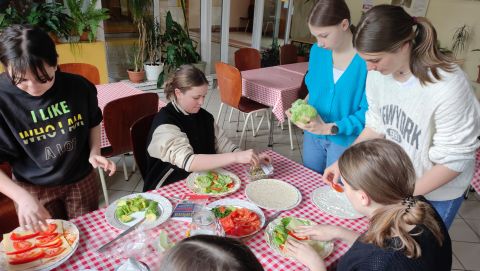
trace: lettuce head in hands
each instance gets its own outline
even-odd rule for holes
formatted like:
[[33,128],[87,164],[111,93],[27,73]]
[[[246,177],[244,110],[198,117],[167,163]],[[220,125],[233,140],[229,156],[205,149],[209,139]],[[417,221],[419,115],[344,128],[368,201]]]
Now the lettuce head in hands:
[[318,114],[315,108],[308,104],[302,99],[297,99],[292,105],[291,110],[290,108],[292,122],[297,123],[301,123],[305,124],[313,120],[317,117]]

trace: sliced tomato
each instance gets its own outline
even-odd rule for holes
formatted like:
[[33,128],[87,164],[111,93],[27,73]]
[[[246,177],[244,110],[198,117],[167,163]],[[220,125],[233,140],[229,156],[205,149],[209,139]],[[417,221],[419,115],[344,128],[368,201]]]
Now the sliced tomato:
[[5,254],[10,255],[20,254],[31,250],[35,248],[36,247],[33,243],[28,241],[23,240],[21,241],[14,241],[13,243],[13,247],[15,250],[16,251],[8,252]]
[[238,236],[242,236],[247,235],[259,229],[260,227],[260,220],[258,214],[249,210],[245,208],[238,208],[233,211],[230,215],[224,218],[220,219],[220,221],[225,231],[229,235]]
[[336,183],[333,183],[332,181],[331,186],[331,187],[336,191],[340,193],[344,192],[344,190],[342,186]]
[[44,256],[44,252],[41,250],[37,250],[39,251],[31,251],[20,254],[15,255],[9,258],[8,262],[12,265],[16,265],[23,264],[35,261],[42,258]]
[[53,241],[61,235],[57,233],[52,233],[54,234],[43,236],[37,237],[36,239],[36,243],[39,244],[45,244]]
[[43,250],[45,254],[44,257],[45,258],[51,258],[56,256],[62,253],[65,249],[64,247],[58,247],[56,248],[48,248]]
[[22,240],[27,240],[35,237],[39,235],[39,232],[31,233],[32,234],[19,235],[19,234],[14,232],[10,235],[10,239],[15,241]]
[[227,183],[227,188],[233,188],[234,187],[234,183],[232,182],[228,184]]
[[51,242],[43,244],[37,244],[37,247],[42,248],[52,248],[61,246],[63,242],[62,239],[58,238]]
[[308,240],[308,237],[302,237],[295,235],[296,234],[292,231],[288,231],[288,235],[289,235],[298,240]]
[[219,191],[223,190],[221,189],[223,188],[213,187],[213,186],[209,188],[212,190]]
[[217,173],[212,171],[211,173],[213,176],[213,180],[218,180],[218,174]]
[[48,229],[45,231],[39,233],[40,236],[47,236],[55,233],[55,232],[57,228],[57,224],[55,223],[52,223],[48,224]]

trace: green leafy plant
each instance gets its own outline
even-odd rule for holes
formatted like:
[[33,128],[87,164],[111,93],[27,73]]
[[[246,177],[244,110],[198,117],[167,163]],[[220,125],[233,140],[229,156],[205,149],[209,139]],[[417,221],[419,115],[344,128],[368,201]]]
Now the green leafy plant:
[[458,27],[455,31],[452,37],[452,49],[451,49],[455,55],[457,55],[462,52],[467,48],[467,44],[470,40],[471,32],[470,27],[466,25],[465,25]]
[[264,67],[268,67],[272,66],[279,65],[279,57],[280,59],[279,51],[280,45],[279,47],[278,41],[275,37],[272,41],[271,47],[262,51],[261,54],[262,58],[261,59],[261,66]]
[[164,69],[160,75],[157,83],[157,87],[161,88],[167,74],[184,64],[190,64],[200,62],[200,55],[197,53],[196,48],[197,44],[190,38],[187,31],[179,24],[173,20],[170,11],[168,11],[166,17],[166,25],[164,34],[162,36],[164,60]]
[[[73,30],[74,34],[82,35],[83,31],[84,32],[88,33],[88,38],[90,42],[96,39],[97,30],[99,26],[102,21],[107,19],[111,16],[108,15],[109,10],[105,8],[96,9],[97,0],[66,0],[66,4],[70,12],[71,17],[73,22]],[[84,5],[87,8],[83,9]]]
[[161,32],[160,23],[152,18],[147,21],[147,31],[146,44],[147,58],[150,65],[154,65],[161,61],[162,41],[162,37]]
[[132,71],[137,72],[144,70],[143,66],[145,59],[145,54],[147,34],[146,23],[146,17],[149,17],[146,13],[150,8],[153,4],[153,0],[128,0],[129,5],[131,14],[134,22],[137,26],[138,34],[138,38],[137,43],[138,49],[134,57],[134,62],[133,60],[134,66]]

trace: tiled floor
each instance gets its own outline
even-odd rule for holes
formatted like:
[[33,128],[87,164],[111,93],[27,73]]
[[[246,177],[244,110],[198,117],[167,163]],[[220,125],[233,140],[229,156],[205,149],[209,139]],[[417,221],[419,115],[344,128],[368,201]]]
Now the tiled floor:
[[[468,199],[464,202],[456,219],[450,230],[451,238],[453,242],[453,263],[452,270],[480,270],[480,196],[472,191]],[[114,158],[117,163],[118,171],[114,176],[106,178],[111,202],[123,196],[128,194],[142,191],[143,181],[138,171],[131,173],[133,157],[128,155],[126,158],[130,176],[129,181],[125,181],[122,170],[122,164],[119,157]],[[295,133],[293,137],[295,149],[290,151],[288,128],[285,124],[284,130],[277,126],[275,126],[273,150],[300,163],[302,162],[301,153],[301,149],[303,137],[300,129],[294,129]],[[264,122],[261,129],[256,137],[252,137],[251,131],[247,132],[246,144],[246,148],[253,148],[260,151],[267,148],[268,136],[267,124]],[[220,124],[234,142],[238,142],[240,133],[235,133],[236,125],[233,121],[237,119],[237,114],[235,111],[232,118],[232,123],[228,123],[228,115],[229,111],[225,111],[220,120]],[[217,90],[209,90],[204,106],[204,108],[210,112],[216,117],[219,108],[220,102],[219,96]],[[101,206],[104,206],[102,195]],[[259,115],[257,121],[261,118]]]

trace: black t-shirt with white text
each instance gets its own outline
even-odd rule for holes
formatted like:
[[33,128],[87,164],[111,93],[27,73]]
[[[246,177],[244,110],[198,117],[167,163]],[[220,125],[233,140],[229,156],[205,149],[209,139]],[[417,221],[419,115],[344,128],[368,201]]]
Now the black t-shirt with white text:
[[38,185],[50,185],[69,184],[81,180],[93,169],[88,161],[90,150],[89,143],[90,129],[100,124],[102,120],[102,113],[98,107],[97,92],[95,86],[81,76],[56,71],[54,85],[41,96],[33,96],[13,85],[9,76],[5,73],[0,74],[0,162],[8,162],[12,167],[16,180]]

